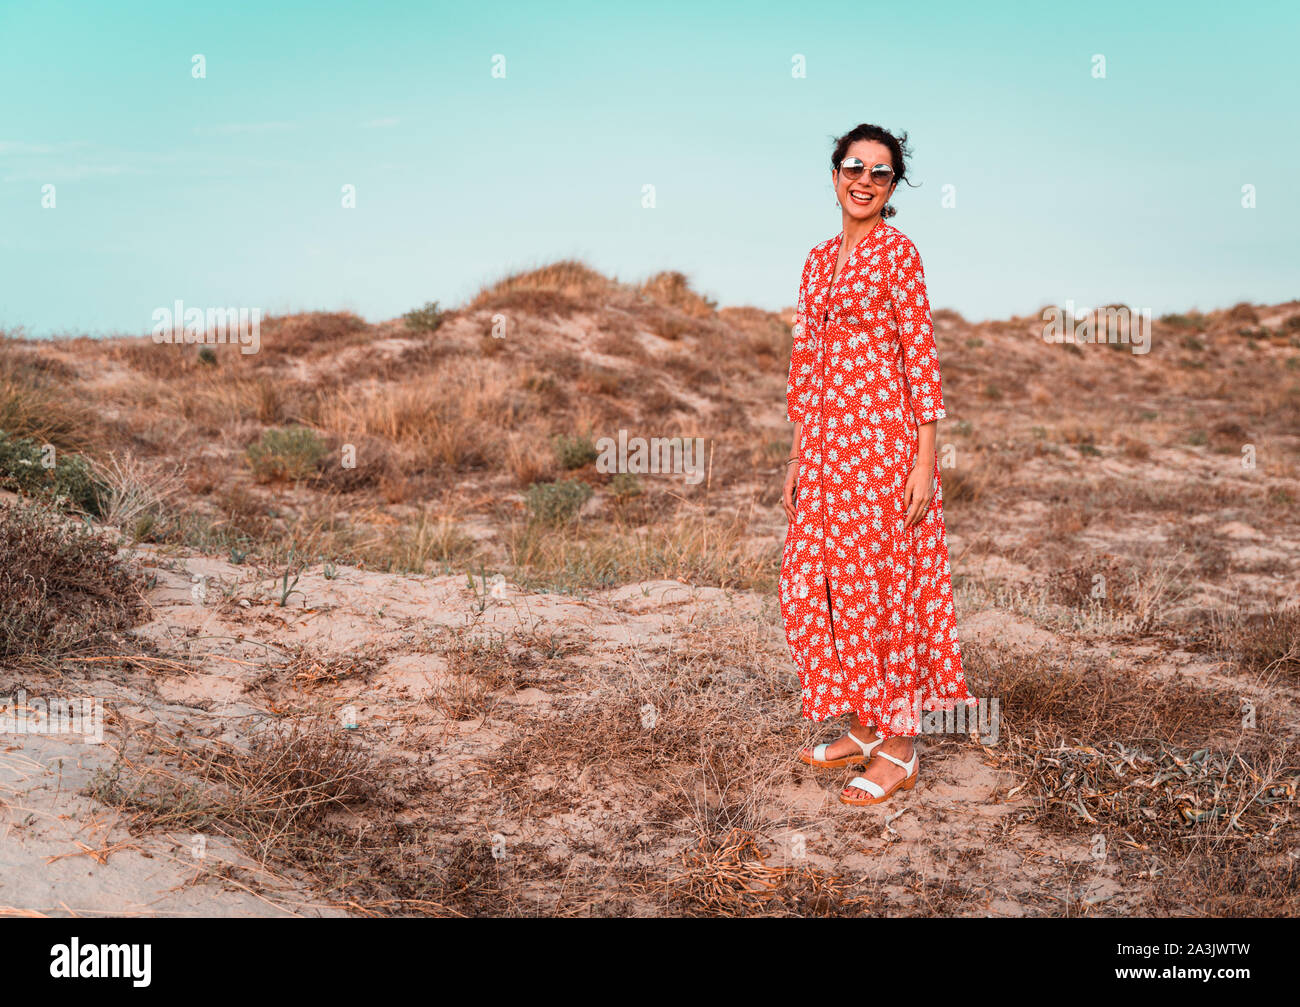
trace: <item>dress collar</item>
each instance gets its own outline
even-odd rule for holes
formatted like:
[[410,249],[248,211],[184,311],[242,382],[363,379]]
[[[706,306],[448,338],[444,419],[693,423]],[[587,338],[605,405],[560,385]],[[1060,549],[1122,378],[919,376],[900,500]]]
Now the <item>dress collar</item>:
[[835,265],[844,240],[844,234],[843,230],[836,236],[832,250],[832,254],[828,256],[822,273],[834,288],[847,271],[857,255],[885,229],[890,226],[883,218],[865,235],[858,242],[851,251],[838,275],[835,272]]

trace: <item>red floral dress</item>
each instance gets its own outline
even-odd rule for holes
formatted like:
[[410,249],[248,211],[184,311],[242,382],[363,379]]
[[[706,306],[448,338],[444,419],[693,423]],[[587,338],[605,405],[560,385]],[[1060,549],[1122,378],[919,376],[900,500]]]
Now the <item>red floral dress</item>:
[[881,736],[916,736],[921,728],[922,712],[970,702],[960,659],[940,484],[923,520],[906,529],[905,483],[917,456],[917,426],[945,416],[937,354],[920,255],[909,238],[883,220],[857,244],[831,286],[843,234],[814,246],[805,263],[797,306],[787,394],[788,418],[803,425],[796,510],[784,547],[780,584],[780,603],[787,640],[801,680],[803,716],[818,721],[856,711],[864,723],[875,724]]

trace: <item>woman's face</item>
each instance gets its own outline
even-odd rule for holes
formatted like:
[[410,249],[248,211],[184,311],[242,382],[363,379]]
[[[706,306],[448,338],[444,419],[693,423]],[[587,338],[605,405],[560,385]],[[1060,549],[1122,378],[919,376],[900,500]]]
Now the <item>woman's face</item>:
[[838,167],[832,172],[832,179],[840,205],[848,216],[858,220],[866,220],[878,214],[892,195],[897,183],[892,180],[886,188],[870,180],[870,169],[879,163],[893,167],[891,152],[887,146],[877,141],[860,140],[852,143],[845,154],[845,158],[856,157],[866,165],[866,170],[856,179],[850,181]]

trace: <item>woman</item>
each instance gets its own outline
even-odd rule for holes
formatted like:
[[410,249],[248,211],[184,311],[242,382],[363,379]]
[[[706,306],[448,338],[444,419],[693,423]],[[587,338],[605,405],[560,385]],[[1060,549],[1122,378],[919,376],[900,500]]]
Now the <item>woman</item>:
[[796,314],[786,403],[795,434],[782,498],[790,524],[783,556],[779,599],[787,638],[801,680],[803,716],[818,721],[848,713],[851,729],[836,741],[799,752],[803,763],[827,768],[866,763],[868,768],[841,791],[840,800],[853,805],[879,804],[900,788],[912,789],[920,766],[914,743],[924,710],[974,702],[966,690],[956,629],[936,453],[936,421],[945,416],[938,361],[921,261],[913,242],[883,219],[897,211],[887,203],[906,173],[904,135],[900,138],[875,125],[861,124],[837,140],[832,157],[832,180],[842,215],[842,233],[815,246],[805,261]]

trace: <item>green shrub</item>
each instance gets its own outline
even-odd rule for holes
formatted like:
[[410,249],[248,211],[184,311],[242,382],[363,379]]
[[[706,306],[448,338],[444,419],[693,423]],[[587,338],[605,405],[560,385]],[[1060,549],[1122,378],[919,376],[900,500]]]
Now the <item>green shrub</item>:
[[578,469],[596,460],[599,453],[593,441],[588,437],[581,436],[573,437],[566,435],[558,435],[553,439],[557,456],[562,466],[568,470]]
[[[610,492],[620,502],[640,496],[644,491],[640,480],[636,474],[622,472],[614,474],[610,482]],[[783,445],[782,450],[786,450]]]
[[445,315],[439,308],[437,301],[430,301],[420,308],[414,309],[404,314],[403,318],[408,328],[419,331],[434,332],[439,328],[445,319]]
[[1206,327],[1206,320],[1198,313],[1187,315],[1176,313],[1160,316],[1159,321],[1164,324],[1180,328],[1191,328],[1202,332]]
[[592,487],[575,479],[550,483],[538,483],[529,488],[526,498],[530,521],[545,525],[561,525],[573,519],[592,494]]
[[328,444],[314,431],[301,425],[284,429],[269,429],[263,432],[260,441],[247,449],[247,456],[254,475],[260,481],[285,480],[299,480],[315,475],[321,462],[329,452]]
[[53,450],[53,466],[48,468],[44,463],[47,457],[44,446],[31,438],[12,438],[0,430],[0,485],[24,493],[68,504],[89,514],[100,514],[100,493],[104,488],[94,477],[90,465],[83,456],[72,452]]

